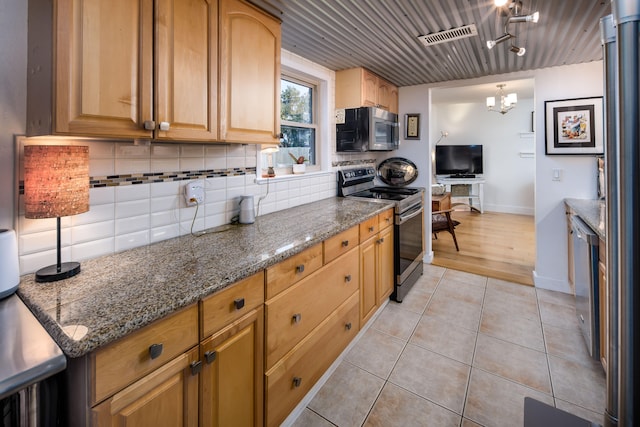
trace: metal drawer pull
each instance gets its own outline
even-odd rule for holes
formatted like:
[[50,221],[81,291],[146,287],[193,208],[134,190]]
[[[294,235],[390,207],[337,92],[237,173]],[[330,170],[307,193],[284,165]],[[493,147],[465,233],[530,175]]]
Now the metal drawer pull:
[[144,122],[144,129],[147,130],[155,130],[155,121],[149,120],[145,121]]
[[170,123],[168,122],[160,122],[159,129],[162,131],[169,131],[170,129]]
[[217,356],[217,355],[216,351],[208,351],[204,353],[204,357],[207,364],[209,364],[215,361]]
[[151,359],[155,359],[161,355],[163,351],[163,345],[164,344],[161,343],[157,344],[152,344],[149,348],[149,354],[151,358]]
[[293,386],[297,388],[298,387],[301,385],[302,379],[303,378],[298,377],[294,377],[293,380]]
[[234,305],[236,310],[238,310],[242,309],[245,305],[245,299],[243,298],[238,298],[234,300]]
[[200,360],[196,360],[198,361],[195,361],[190,364],[191,374],[192,375],[196,375],[200,373],[202,369],[202,363]]
[[348,240],[344,240],[343,242],[342,240],[342,245],[343,247],[347,247],[349,245],[349,241]]
[[369,228],[369,232],[373,232],[374,231],[374,227],[372,226],[370,227]]
[[301,319],[301,314],[299,313],[297,313],[292,316],[292,322],[295,324],[300,323]]
[[388,217],[385,219],[387,223],[390,223],[391,221],[391,217]]
[[350,322],[345,324],[345,328],[348,332],[349,329],[350,331],[352,327],[352,323]]
[[349,274],[350,275],[346,275],[345,278],[345,282],[350,282],[352,278],[353,277]]
[[384,242],[384,238],[380,238],[377,242],[380,244]]
[[305,268],[303,263],[302,265],[301,263],[301,265],[296,266],[296,273],[303,273]]

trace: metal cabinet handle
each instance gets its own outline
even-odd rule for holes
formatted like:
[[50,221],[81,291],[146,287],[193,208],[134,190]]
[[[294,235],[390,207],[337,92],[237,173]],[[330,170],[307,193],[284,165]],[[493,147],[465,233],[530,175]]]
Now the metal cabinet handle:
[[165,121],[161,122],[160,121],[159,130],[164,131],[169,131],[170,129],[170,123],[168,122],[163,122]]
[[296,388],[300,386],[302,381],[302,378],[298,377],[294,377],[293,380],[293,386]]
[[215,351],[208,351],[204,353],[204,357],[207,364],[209,364],[215,361],[217,356],[217,352]]
[[350,275],[346,275],[345,278],[345,282],[350,282],[352,278],[353,277],[349,274]]
[[191,375],[196,375],[200,373],[202,369],[202,362],[199,360],[195,361],[190,364]]
[[155,359],[161,355],[163,351],[163,344],[161,343],[156,343],[149,346],[149,354],[151,358],[151,359]]
[[391,221],[391,217],[388,217],[385,219],[387,223],[390,223]]
[[352,327],[352,323],[350,322],[345,324],[345,328],[348,332],[349,329],[350,331]]
[[296,266],[296,273],[303,273],[305,269],[304,264],[303,264]]
[[380,244],[384,242],[384,238],[379,238],[381,239],[377,239],[379,240],[376,242]]
[[151,120],[146,120],[148,121],[144,121],[144,129],[147,130],[155,130],[155,121]]
[[236,310],[238,310],[242,309],[245,305],[245,299],[243,298],[238,298],[234,300],[234,306]]
[[301,314],[299,313],[297,313],[292,316],[292,322],[295,324],[300,323],[301,319]]
[[349,245],[349,241],[348,240],[344,240],[343,242],[342,240],[342,245],[343,247],[347,247]]
[[375,228],[372,226],[370,227],[369,228],[369,232],[373,232]]

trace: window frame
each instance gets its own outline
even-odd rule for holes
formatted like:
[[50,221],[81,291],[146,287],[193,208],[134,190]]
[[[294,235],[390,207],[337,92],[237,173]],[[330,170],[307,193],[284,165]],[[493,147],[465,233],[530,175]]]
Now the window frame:
[[[311,104],[311,123],[306,123],[283,120],[281,117],[280,127],[285,126],[304,129],[312,129],[315,131],[313,152],[314,152],[314,165],[307,164],[307,171],[321,171],[319,152],[321,152],[319,145],[321,138],[321,130],[319,120],[319,96],[320,92],[319,87],[320,83],[317,79],[310,76],[300,74],[290,70],[286,70],[281,72],[280,80],[286,80],[296,84],[310,88],[312,101]],[[280,171],[285,171],[289,168],[276,168],[276,175]]]

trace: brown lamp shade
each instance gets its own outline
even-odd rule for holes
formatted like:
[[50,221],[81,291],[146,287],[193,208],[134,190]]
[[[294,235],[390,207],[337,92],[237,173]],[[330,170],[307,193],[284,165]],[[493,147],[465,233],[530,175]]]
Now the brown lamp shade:
[[34,219],[53,218],[78,214],[89,211],[89,147],[82,146],[26,145],[24,149],[24,189],[25,217]]

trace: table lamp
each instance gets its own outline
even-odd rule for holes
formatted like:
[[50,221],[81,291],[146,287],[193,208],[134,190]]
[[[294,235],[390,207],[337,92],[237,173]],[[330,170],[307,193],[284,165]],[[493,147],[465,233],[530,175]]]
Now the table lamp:
[[89,210],[89,147],[85,146],[31,145],[25,145],[24,150],[24,195],[25,217],[32,219],[57,218],[57,261],[56,265],[47,266],[37,271],[35,277],[36,282],[52,282],[72,277],[80,272],[80,262],[61,262],[61,217],[79,214]]

